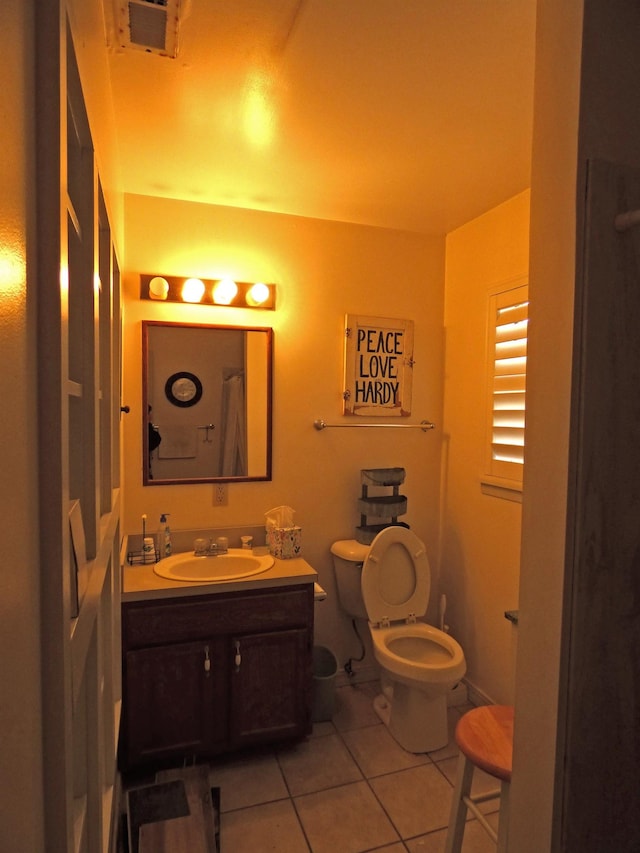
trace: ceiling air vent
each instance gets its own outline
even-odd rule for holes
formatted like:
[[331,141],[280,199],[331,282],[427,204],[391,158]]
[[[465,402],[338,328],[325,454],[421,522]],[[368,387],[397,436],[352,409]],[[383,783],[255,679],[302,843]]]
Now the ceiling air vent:
[[180,18],[181,0],[116,0],[117,26],[120,47],[132,48],[173,58],[177,55]]

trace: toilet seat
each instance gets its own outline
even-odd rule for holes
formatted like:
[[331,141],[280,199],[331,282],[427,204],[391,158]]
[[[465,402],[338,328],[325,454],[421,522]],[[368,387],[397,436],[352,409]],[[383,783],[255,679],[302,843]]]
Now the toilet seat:
[[411,623],[425,614],[429,600],[430,590],[430,567],[423,543],[409,528],[393,526],[384,529],[375,537],[363,564],[361,583],[362,595],[370,623],[376,627],[389,625],[394,622]]
[[382,666],[396,677],[405,681],[420,682],[428,681],[430,685],[453,685],[463,677],[466,667],[463,650],[454,638],[442,631],[423,622],[407,625],[403,624],[385,628],[379,628],[371,632],[375,657]]

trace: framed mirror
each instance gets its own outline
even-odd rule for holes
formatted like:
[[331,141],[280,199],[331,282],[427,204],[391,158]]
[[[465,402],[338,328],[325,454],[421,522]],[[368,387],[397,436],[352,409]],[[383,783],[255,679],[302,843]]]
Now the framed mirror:
[[143,484],[148,486],[187,483],[256,481],[271,479],[272,384],[272,355],[273,333],[271,328],[238,327],[175,323],[158,321],[142,321],[143,369]]

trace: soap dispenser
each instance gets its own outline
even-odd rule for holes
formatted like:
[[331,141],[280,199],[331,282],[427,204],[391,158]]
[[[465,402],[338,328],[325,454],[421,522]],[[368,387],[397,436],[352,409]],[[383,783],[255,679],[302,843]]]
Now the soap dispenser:
[[170,528],[167,519],[170,513],[162,513],[160,519],[160,526],[158,538],[158,542],[160,558],[171,556],[172,551]]

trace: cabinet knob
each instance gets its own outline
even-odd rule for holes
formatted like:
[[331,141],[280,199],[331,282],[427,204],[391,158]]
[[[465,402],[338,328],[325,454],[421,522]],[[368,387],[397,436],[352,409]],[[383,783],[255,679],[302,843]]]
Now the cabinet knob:
[[235,643],[235,650],[236,652],[234,661],[235,663],[236,671],[240,671],[239,670],[241,664],[240,643],[241,642],[237,641]]
[[209,646],[205,646],[205,652],[204,669],[207,675],[209,675],[211,667],[211,663],[209,651]]

